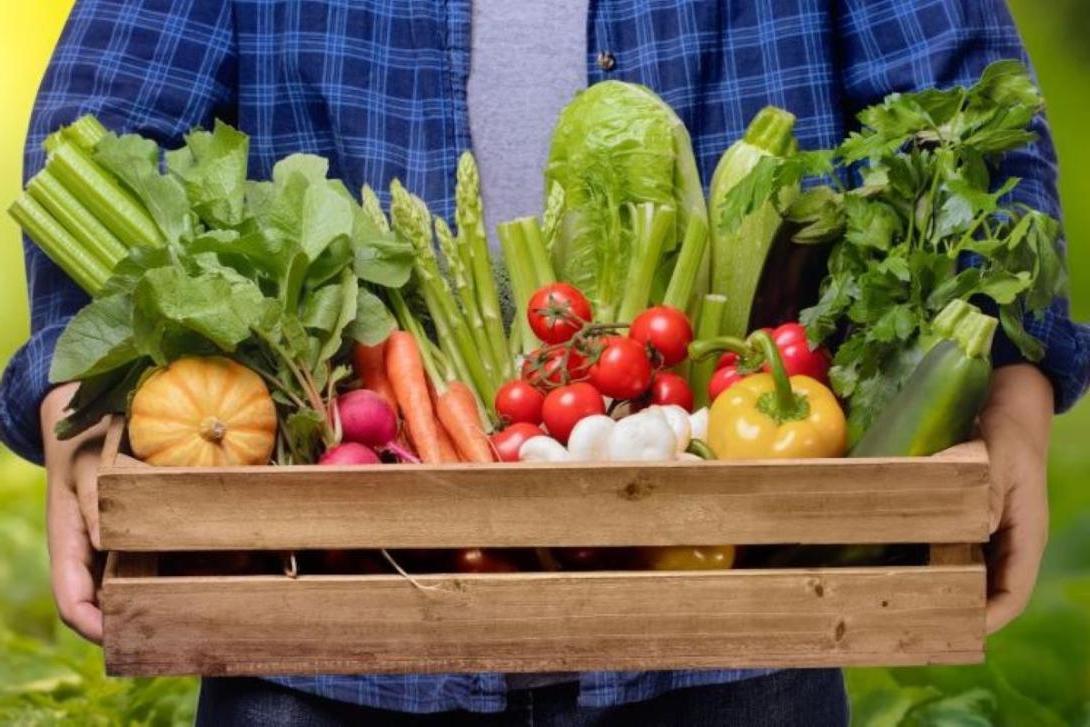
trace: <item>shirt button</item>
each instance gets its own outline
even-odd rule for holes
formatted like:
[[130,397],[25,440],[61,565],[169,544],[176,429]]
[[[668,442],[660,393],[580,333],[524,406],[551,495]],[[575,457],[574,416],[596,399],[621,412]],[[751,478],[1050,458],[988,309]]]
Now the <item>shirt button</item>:
[[608,51],[600,51],[597,56],[597,64],[602,71],[610,71],[615,67],[616,63],[614,55]]

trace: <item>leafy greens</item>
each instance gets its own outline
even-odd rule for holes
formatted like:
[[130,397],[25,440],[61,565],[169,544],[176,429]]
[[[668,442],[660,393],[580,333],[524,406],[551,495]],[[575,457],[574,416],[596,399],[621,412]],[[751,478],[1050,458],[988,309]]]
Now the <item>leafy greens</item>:
[[849,401],[851,438],[856,439],[894,395],[930,344],[929,321],[951,300],[976,298],[998,313],[1004,332],[1027,359],[1038,360],[1044,354],[1040,343],[1024,329],[1027,314],[1041,315],[1066,284],[1058,221],[1043,212],[1008,200],[1019,179],[992,179],[1001,154],[1023,148],[1037,137],[1028,127],[1044,105],[1024,66],[1015,60],[992,64],[973,87],[894,94],[857,115],[862,126],[835,149],[762,159],[747,180],[729,193],[717,223],[728,228],[750,211],[778,198],[779,191],[815,174],[830,182],[807,190],[782,212],[794,225],[796,243],[833,242],[819,300],[801,314],[813,342],[839,342],[830,376],[836,392]]

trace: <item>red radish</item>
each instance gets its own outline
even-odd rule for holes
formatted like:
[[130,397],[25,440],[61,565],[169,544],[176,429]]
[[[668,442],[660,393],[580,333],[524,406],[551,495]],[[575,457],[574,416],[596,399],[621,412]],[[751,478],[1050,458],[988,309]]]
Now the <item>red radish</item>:
[[329,449],[319,458],[318,464],[328,466],[344,466],[380,464],[381,461],[375,451],[368,447],[355,442],[346,442]]
[[337,400],[337,410],[341,424],[343,442],[357,444],[383,451],[389,451],[403,461],[418,462],[417,458],[410,453],[396,441],[398,430],[398,423],[395,411],[381,395],[368,389],[358,389],[342,394]]

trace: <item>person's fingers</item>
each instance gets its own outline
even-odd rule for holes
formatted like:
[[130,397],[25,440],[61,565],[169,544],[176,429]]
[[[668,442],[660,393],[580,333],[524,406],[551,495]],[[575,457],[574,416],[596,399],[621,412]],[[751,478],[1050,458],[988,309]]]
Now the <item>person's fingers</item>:
[[1035,586],[1046,541],[1046,529],[1036,527],[1028,528],[1019,525],[1016,518],[1014,523],[994,535],[994,548],[989,562],[990,586],[986,614],[987,633],[994,633],[1015,619],[1027,606]]
[[72,473],[74,478],[76,494],[80,510],[92,547],[96,550],[100,550],[99,516],[97,498],[97,476],[101,453],[97,446],[84,446],[75,454]]
[[47,498],[47,511],[49,523],[48,542],[50,561],[51,583],[60,618],[68,626],[87,639],[100,644],[102,637],[102,615],[96,601],[94,570],[94,554],[75,493],[67,485],[50,482]]

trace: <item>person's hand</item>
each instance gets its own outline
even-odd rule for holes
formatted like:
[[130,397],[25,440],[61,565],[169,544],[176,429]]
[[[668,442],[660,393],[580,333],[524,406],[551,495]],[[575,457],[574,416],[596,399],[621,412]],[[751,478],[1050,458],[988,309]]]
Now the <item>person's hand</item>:
[[1024,610],[1032,594],[1047,541],[1049,519],[1046,480],[1048,446],[1053,412],[1053,393],[1050,383],[1036,367],[1029,365],[1016,365],[997,369],[994,374],[990,394],[980,417],[980,429],[987,446],[991,463],[991,540],[987,549],[989,582],[987,613],[987,632],[992,633],[1004,627]]
[[41,406],[41,416],[47,483],[46,513],[52,589],[60,618],[68,626],[87,639],[99,643],[102,638],[102,614],[97,604],[95,590],[95,557],[99,542],[97,500],[97,469],[102,441],[106,428],[105,420],[77,437],[66,441],[59,441],[54,433],[54,425],[62,418],[75,390],[75,383],[56,388],[47,395]]

